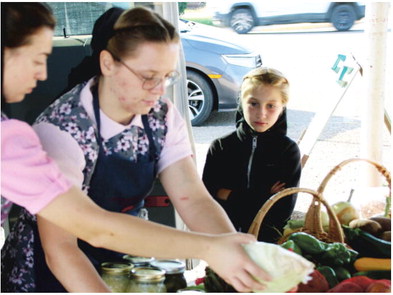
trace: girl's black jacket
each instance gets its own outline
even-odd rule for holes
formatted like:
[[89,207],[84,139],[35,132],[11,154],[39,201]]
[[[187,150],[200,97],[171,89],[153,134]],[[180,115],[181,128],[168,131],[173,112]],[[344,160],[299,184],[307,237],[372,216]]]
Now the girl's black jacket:
[[[301,174],[300,152],[297,144],[286,135],[287,130],[286,109],[274,125],[268,130],[262,133],[258,133],[251,129],[244,119],[241,109],[237,114],[237,129],[232,133],[215,140],[209,148],[203,173],[203,180],[207,188],[212,195],[224,208],[238,231],[247,232],[258,211],[271,195],[271,188],[276,181],[284,182],[286,188],[298,186]],[[277,230],[281,231],[286,222],[292,213],[296,202],[296,194],[279,200],[268,212],[263,221],[258,240],[269,242],[275,242],[280,236]],[[219,188],[224,188],[232,190],[227,200],[223,201],[216,198],[216,193]]]

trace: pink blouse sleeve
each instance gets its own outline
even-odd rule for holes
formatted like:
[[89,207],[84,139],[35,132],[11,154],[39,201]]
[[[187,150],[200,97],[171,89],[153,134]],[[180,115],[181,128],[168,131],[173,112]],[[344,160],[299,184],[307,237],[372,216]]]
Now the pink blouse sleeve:
[[167,99],[164,100],[168,105],[167,121],[168,127],[168,131],[166,137],[165,143],[158,162],[158,173],[162,172],[166,168],[177,161],[189,156],[192,156],[193,154],[189,138],[186,124],[184,120],[179,112],[175,107],[172,102]]
[[71,185],[60,172],[56,164],[47,156],[40,143],[39,139],[30,126],[23,122],[15,120],[7,120],[1,122],[1,192],[2,196],[17,204],[26,208],[30,213],[35,214],[45,207],[55,198],[70,189]]

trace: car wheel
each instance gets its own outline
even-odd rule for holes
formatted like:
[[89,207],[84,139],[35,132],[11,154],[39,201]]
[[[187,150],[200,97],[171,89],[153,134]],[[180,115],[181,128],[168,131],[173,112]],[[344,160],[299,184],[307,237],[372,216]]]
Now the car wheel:
[[203,76],[195,72],[191,71],[187,71],[187,85],[188,97],[189,113],[189,117],[193,126],[197,126],[200,125],[208,118],[212,111],[213,107],[213,92],[210,85]]
[[334,27],[339,31],[346,31],[350,29],[353,25],[356,19],[356,15],[354,10],[352,6],[348,5],[344,4],[346,5],[339,5],[334,8],[332,12],[331,21]]
[[230,21],[230,25],[233,30],[240,34],[245,34],[249,32],[255,25],[255,21],[253,16],[250,10],[248,9],[243,8],[241,9],[237,9],[232,13]]

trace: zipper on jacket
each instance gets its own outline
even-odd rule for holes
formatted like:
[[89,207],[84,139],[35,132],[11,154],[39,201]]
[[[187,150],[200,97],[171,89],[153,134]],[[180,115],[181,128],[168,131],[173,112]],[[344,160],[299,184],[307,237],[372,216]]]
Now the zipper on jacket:
[[249,160],[247,172],[247,188],[251,188],[250,187],[251,169],[254,155],[257,145],[257,138],[255,135],[252,140],[252,147],[251,154]]

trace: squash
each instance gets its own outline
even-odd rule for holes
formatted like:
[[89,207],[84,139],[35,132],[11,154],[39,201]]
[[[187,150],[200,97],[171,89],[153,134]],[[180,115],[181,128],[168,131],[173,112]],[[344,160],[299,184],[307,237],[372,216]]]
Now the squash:
[[354,268],[358,271],[363,271],[382,270],[391,270],[391,259],[389,258],[381,258],[365,257],[361,257],[363,258],[358,258],[354,263]]

